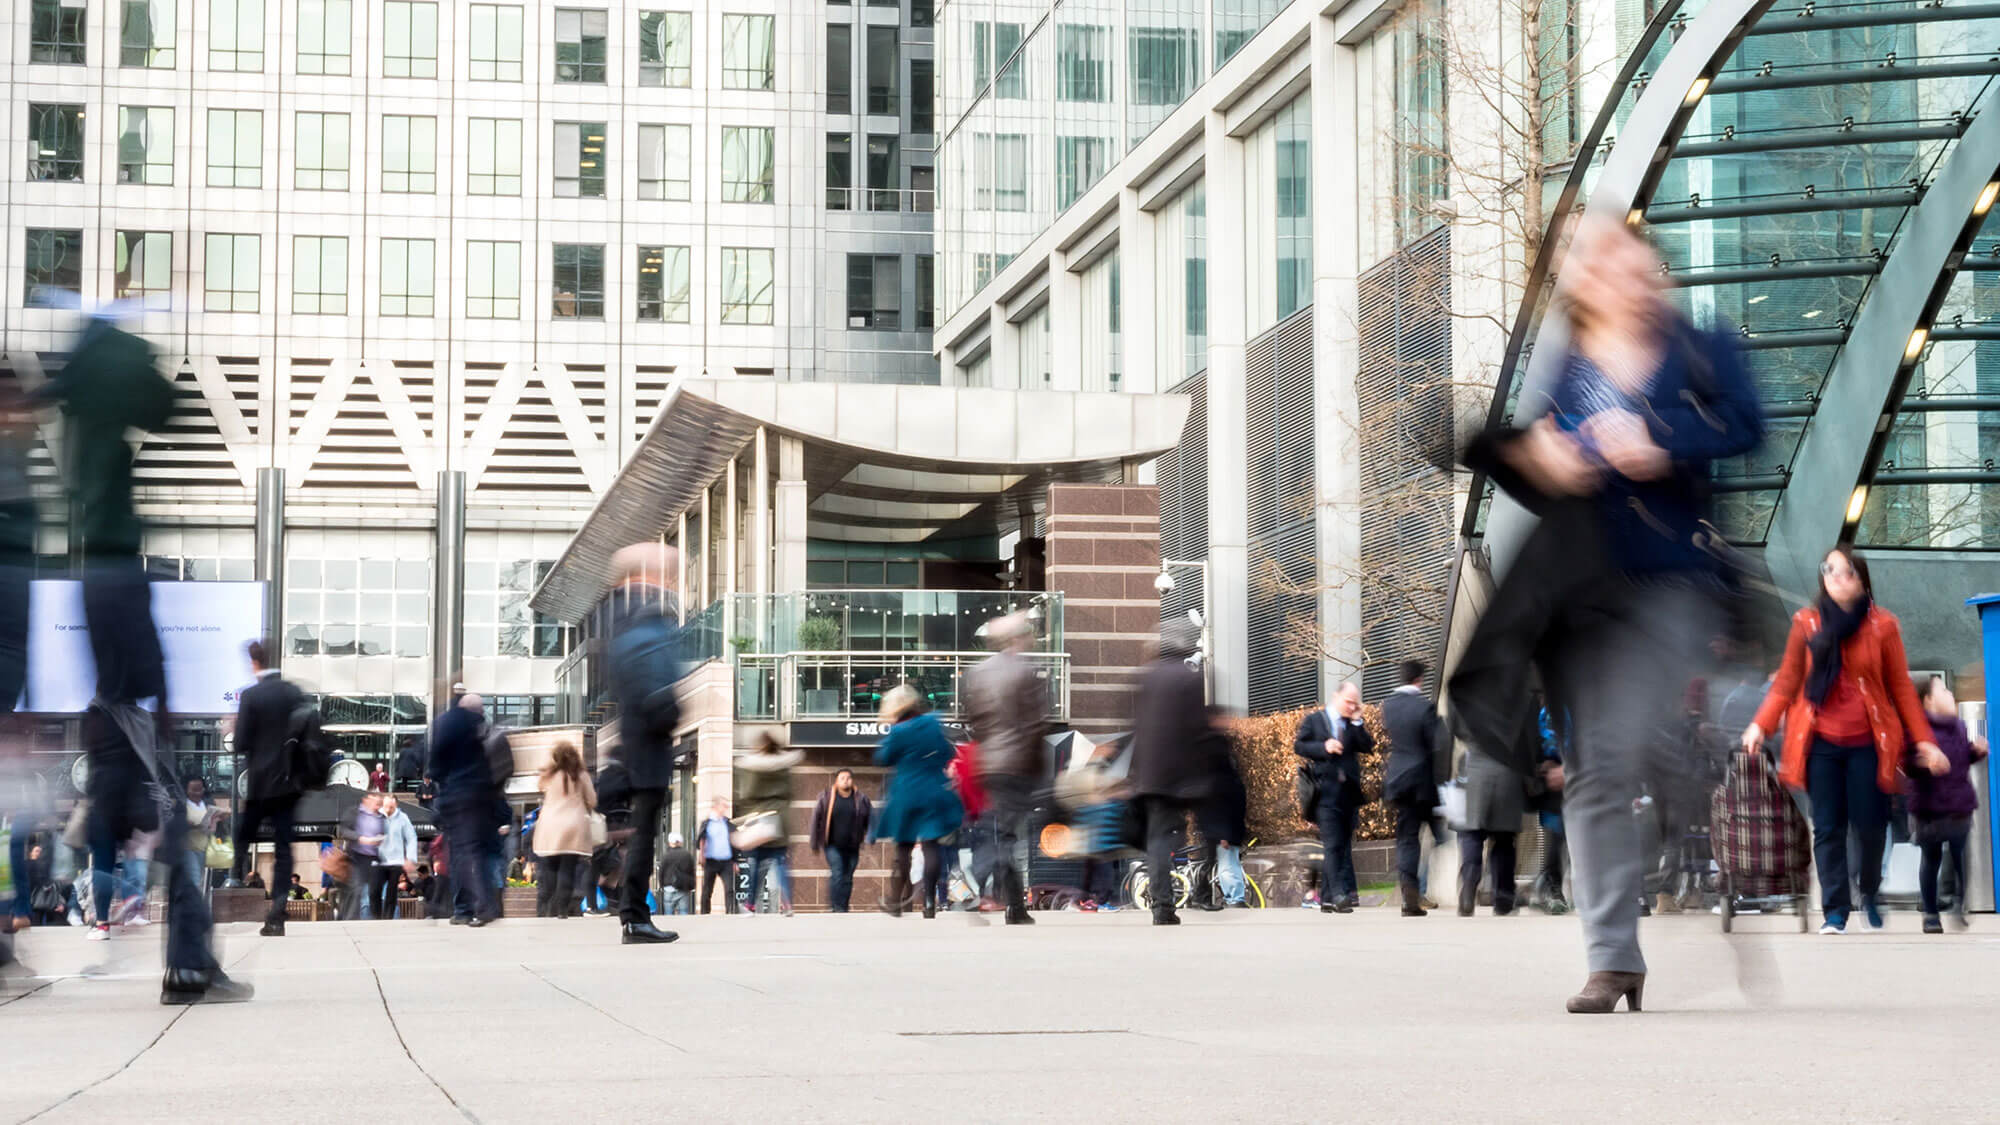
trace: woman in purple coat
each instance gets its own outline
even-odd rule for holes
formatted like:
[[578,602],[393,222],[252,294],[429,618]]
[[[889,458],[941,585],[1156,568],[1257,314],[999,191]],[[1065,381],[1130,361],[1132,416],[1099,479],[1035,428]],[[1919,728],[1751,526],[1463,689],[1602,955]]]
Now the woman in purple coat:
[[1924,914],[1923,929],[1926,934],[1943,933],[1939,909],[1939,873],[1945,848],[1950,846],[1957,885],[1953,917],[1956,927],[1962,929],[1967,926],[1965,901],[1967,844],[1973,814],[1977,811],[1977,795],[1969,777],[1972,764],[1987,755],[1986,739],[1970,737],[1962,720],[1957,716],[1955,699],[1941,677],[1932,676],[1922,688],[1921,698],[1934,733],[1937,749],[1914,749],[1904,768],[1911,778],[1911,836],[1921,849],[1919,883]]

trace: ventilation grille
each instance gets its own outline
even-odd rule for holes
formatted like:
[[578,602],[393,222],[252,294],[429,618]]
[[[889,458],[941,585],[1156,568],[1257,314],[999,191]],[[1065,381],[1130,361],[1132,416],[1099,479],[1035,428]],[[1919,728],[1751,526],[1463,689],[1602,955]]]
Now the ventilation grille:
[[[1206,377],[1204,372],[1188,379],[1173,390],[1189,396],[1191,405],[1180,439],[1174,450],[1158,460],[1160,498],[1160,550],[1162,559],[1199,561],[1207,559],[1208,535],[1208,501],[1206,424]],[[1162,620],[1184,619],[1189,610],[1198,610],[1203,602],[1203,580],[1200,572],[1191,569],[1173,574],[1177,587],[1162,599]]]
[[[591,490],[576,450],[589,442],[591,435],[574,433],[564,423],[556,407],[557,393],[576,394],[569,370],[558,365],[546,364],[525,370],[513,364],[503,371],[467,371],[465,391],[465,439],[470,459],[484,466],[474,487],[478,493],[566,494],[587,493]],[[602,427],[603,375],[594,371],[583,374],[594,388],[597,413],[585,416],[591,427]]]
[[1248,489],[1248,604],[1249,706],[1260,713],[1309,705],[1317,700],[1318,630],[1314,510],[1313,309],[1309,306],[1251,342],[1246,355],[1246,446]]

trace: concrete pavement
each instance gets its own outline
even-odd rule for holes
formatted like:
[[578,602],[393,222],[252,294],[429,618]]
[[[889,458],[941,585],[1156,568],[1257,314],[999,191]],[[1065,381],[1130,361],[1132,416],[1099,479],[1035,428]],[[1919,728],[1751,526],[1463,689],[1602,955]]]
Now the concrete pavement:
[[1386,908],[1339,916],[1277,909],[1189,915],[1180,929],[1153,929],[1142,913],[1042,915],[1034,928],[871,915],[675,918],[684,940],[671,947],[620,947],[610,920],[507,920],[479,932],[430,922],[295,924],[284,940],[260,939],[248,924],[225,927],[219,945],[230,970],[259,988],[253,1004],[185,1009],[158,1005],[158,936],[146,932],[86,945],[79,930],[33,931],[20,948],[44,977],[0,1000],[0,1121],[670,1121],[1705,1121],[1982,1120],[2000,1103],[2000,1072],[1984,1055],[2000,1031],[2000,922],[1984,915],[1970,933],[1925,938],[1907,913],[1878,935],[1800,936],[1790,918],[1749,919],[1727,940],[1708,914],[1648,920],[1644,934],[1653,971],[1641,1016],[1568,1017],[1561,1002],[1584,977],[1575,918],[1401,918]]

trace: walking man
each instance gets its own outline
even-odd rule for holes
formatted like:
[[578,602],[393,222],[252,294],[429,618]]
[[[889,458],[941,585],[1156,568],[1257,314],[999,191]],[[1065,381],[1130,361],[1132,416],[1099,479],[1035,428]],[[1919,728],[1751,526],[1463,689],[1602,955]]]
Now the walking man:
[[697,834],[702,862],[701,914],[711,914],[713,893],[718,880],[723,888],[726,912],[733,915],[739,912],[735,891],[735,855],[732,841],[733,825],[729,817],[726,803],[720,798],[713,800],[711,815],[703,821]]
[[1318,803],[1313,815],[1320,832],[1324,855],[1320,893],[1322,913],[1348,913],[1359,904],[1357,881],[1351,849],[1363,798],[1360,757],[1374,751],[1373,739],[1363,723],[1360,689],[1352,682],[1340,684],[1333,706],[1311,712],[1303,719],[1294,741],[1294,753],[1310,762],[1318,784]]
[[1382,717],[1391,743],[1382,798],[1396,811],[1396,852],[1403,916],[1425,916],[1419,883],[1423,829],[1429,826],[1435,844],[1443,842],[1435,812],[1440,799],[1434,771],[1446,738],[1435,705],[1422,691],[1427,669],[1422,662],[1411,660],[1400,665],[1403,684],[1382,703]]
[[1007,925],[1031,924],[1034,920],[1025,908],[1025,880],[1019,853],[1034,806],[1036,790],[1047,770],[1044,734],[1049,707],[1046,684],[1022,655],[1034,643],[1035,627],[1025,614],[1015,613],[994,620],[987,625],[987,640],[996,653],[963,676],[967,713],[979,750],[975,763],[979,783],[987,798],[994,828]]
[[821,794],[814,809],[810,833],[810,847],[816,853],[823,853],[829,868],[828,901],[830,912],[848,913],[860,848],[865,841],[872,817],[872,808],[868,798],[857,789],[851,769],[842,768],[836,774],[832,786]]
[[431,771],[439,789],[438,809],[449,851],[453,907],[452,924],[479,928],[499,917],[493,887],[488,879],[485,860],[496,826],[493,822],[494,786],[484,749],[483,699],[477,693],[466,693],[437,719],[432,732]]
[[394,918],[398,899],[397,888],[399,875],[408,875],[414,887],[417,876],[418,843],[413,824],[408,815],[400,809],[394,794],[385,794],[380,807],[384,818],[384,836],[379,848],[378,863],[374,871],[371,889],[376,919]]
[[671,943],[679,934],[654,927],[647,901],[654,864],[655,843],[673,774],[673,740],[680,714],[674,686],[681,677],[679,629],[673,622],[677,554],[661,543],[642,543],[620,549],[611,560],[618,584],[611,592],[613,615],[609,653],[613,695],[619,706],[619,747],[629,779],[631,836],[627,840],[623,871],[621,943],[627,944]]
[[270,905],[262,936],[285,936],[285,897],[293,883],[295,810],[304,786],[289,761],[292,714],[305,701],[302,691],[269,666],[266,646],[260,641],[252,641],[246,650],[257,681],[241,693],[234,731],[234,748],[246,761],[246,796],[236,821],[235,874],[239,881],[250,860],[252,841],[267,822],[273,835],[275,869],[270,885]]
[[692,897],[695,886],[695,861],[680,832],[670,832],[668,839],[668,846],[662,854],[659,871],[661,913],[668,915],[692,915]]
[[1179,925],[1172,874],[1173,856],[1182,839],[1187,815],[1209,795],[1218,769],[1217,755],[1227,755],[1226,743],[1209,718],[1202,673],[1186,661],[1198,645],[1198,632],[1190,622],[1172,621],[1163,630],[1157,659],[1143,675],[1136,697],[1129,774],[1135,799],[1139,801],[1145,824],[1149,896],[1154,925]]

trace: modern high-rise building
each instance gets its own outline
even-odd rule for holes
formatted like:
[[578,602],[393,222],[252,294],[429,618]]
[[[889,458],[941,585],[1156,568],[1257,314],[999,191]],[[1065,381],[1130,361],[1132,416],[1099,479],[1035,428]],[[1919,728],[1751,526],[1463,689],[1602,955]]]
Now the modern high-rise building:
[[[928,4],[491,3],[411,0],[21,0],[10,17],[4,247],[0,334],[6,374],[31,385],[59,366],[84,308],[124,301],[183,395],[173,423],[145,439],[137,458],[152,567],[165,576],[269,579],[286,672],[324,695],[328,719],[350,753],[386,755],[454,679],[485,693],[503,723],[550,721],[565,629],[527,608],[531,592],[681,379],[936,382],[929,346],[931,65]],[[52,502],[43,551],[49,573],[66,567],[65,520]]]

